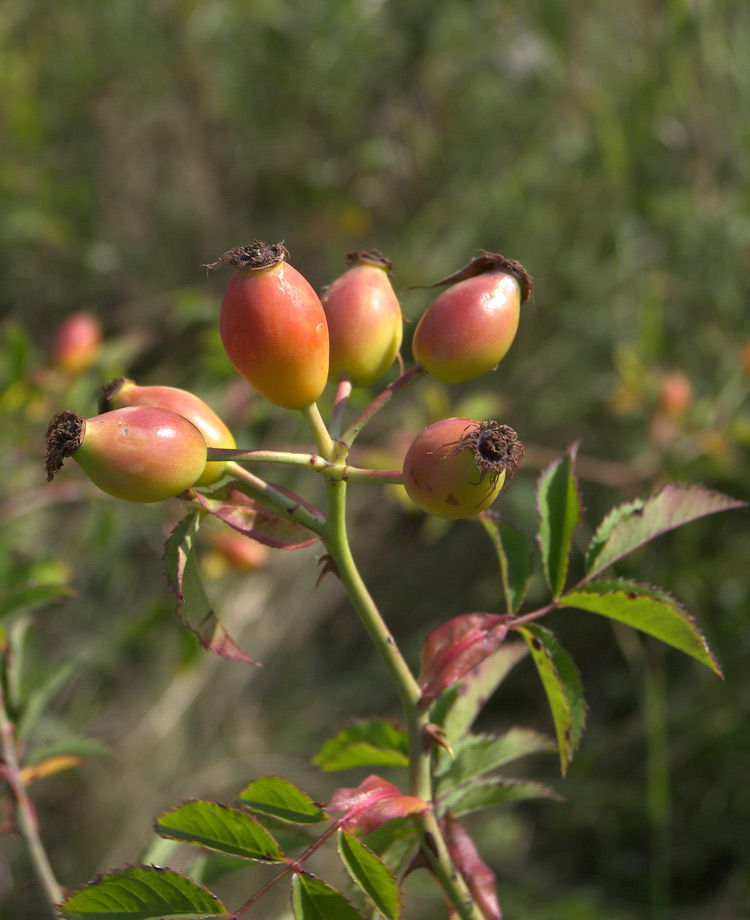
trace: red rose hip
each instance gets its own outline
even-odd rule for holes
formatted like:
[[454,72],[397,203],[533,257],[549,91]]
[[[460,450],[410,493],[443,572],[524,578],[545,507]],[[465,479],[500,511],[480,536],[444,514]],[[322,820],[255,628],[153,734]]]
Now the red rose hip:
[[438,284],[451,284],[430,304],[417,325],[412,344],[414,358],[436,379],[445,383],[459,383],[471,380],[494,368],[509,350],[517,331],[521,304],[532,296],[533,283],[521,264],[497,254],[485,253],[463,269]]
[[50,353],[53,364],[58,368],[68,374],[77,375],[88,369],[98,356],[103,337],[101,324],[96,315],[87,311],[79,311],[69,315],[62,320],[55,330],[51,345]]
[[156,502],[176,495],[193,485],[203,473],[206,463],[206,443],[198,428],[182,416],[163,408],[136,406],[111,411],[87,420],[67,409],[54,417],[48,426],[46,468],[49,481],[62,466],[64,460],[71,455],[93,483],[103,491],[115,497],[134,502]]
[[[99,403],[99,408],[101,412],[133,406],[151,406],[167,409],[189,420],[202,432],[207,448],[235,449],[236,445],[233,435],[221,419],[201,398],[186,390],[168,386],[139,386],[133,381],[121,376],[104,386]],[[226,463],[221,461],[206,462],[205,471],[193,485],[198,486],[210,485],[220,479],[224,474]]]
[[399,302],[389,280],[391,264],[379,251],[352,251],[345,256],[349,268],[324,291],[321,300],[326,314],[330,339],[330,352],[329,381],[334,383],[343,378],[349,379],[354,387],[368,387],[383,375],[392,364],[400,348],[403,335],[403,322]]
[[226,288],[221,307],[220,332],[225,351],[238,372],[262,395],[278,407],[303,410],[319,398],[327,382],[329,339],[325,313],[317,294],[307,280],[288,263],[288,250],[281,244],[270,245],[256,240],[251,246],[231,250],[209,268],[231,265],[236,269]]
[[421,509],[437,517],[449,519],[457,519],[474,516],[489,507],[501,491],[507,476],[512,478],[523,456],[523,446],[513,429],[493,421],[476,421],[460,417],[441,420],[429,426],[417,436],[407,452],[403,465],[403,479],[405,488],[411,500]]

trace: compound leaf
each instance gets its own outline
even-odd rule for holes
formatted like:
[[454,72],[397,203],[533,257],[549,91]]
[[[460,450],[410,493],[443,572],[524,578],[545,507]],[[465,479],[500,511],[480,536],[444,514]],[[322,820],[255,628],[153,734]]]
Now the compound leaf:
[[280,777],[264,775],[252,782],[240,793],[238,800],[249,809],[294,824],[311,824],[327,820],[327,816],[317,804],[306,794],[289,781]]
[[694,621],[674,598],[659,589],[625,580],[594,581],[576,588],[560,598],[560,606],[587,610],[616,620],[650,635],[697,659],[722,677],[722,672],[703,635],[696,627]]
[[170,869],[151,866],[133,866],[103,875],[77,891],[59,907],[61,915],[66,920],[183,920],[206,920],[230,916],[218,899],[205,888]]
[[341,829],[338,833],[338,850],[341,861],[355,885],[362,890],[375,909],[387,920],[397,920],[401,912],[400,892],[393,874],[388,866],[366,846],[353,835]]
[[558,597],[564,589],[568,568],[573,533],[581,521],[582,509],[574,467],[578,444],[574,444],[565,455],[550,466],[540,476],[537,487],[537,504],[540,520],[537,537],[541,552],[545,579],[554,597]]
[[585,723],[586,708],[579,673],[571,658],[550,631],[536,624],[515,627],[526,639],[546,693],[552,714],[558,742],[562,774],[564,775],[579,744]]
[[409,763],[408,750],[408,739],[405,733],[390,722],[382,719],[359,720],[344,728],[326,742],[312,760],[313,764],[323,771],[328,772],[364,766],[390,766],[407,767]]
[[695,484],[670,483],[665,485],[649,498],[636,500],[613,509],[603,520],[596,532],[586,554],[585,566],[588,577],[596,575],[635,549],[658,536],[689,522],[714,513],[744,507],[745,503]]
[[361,915],[342,894],[320,879],[305,873],[294,873],[292,881],[292,892],[291,901],[295,920],[361,920]]
[[258,861],[273,862],[283,860],[283,854],[271,834],[246,812],[214,802],[196,800],[185,803],[159,817],[155,823],[155,830],[162,836],[206,848],[232,856]]

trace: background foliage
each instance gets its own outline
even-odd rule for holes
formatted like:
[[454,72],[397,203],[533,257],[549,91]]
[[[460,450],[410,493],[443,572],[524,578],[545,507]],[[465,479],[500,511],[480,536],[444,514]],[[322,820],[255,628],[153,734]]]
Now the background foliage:
[[[666,478],[698,481],[748,499],[750,344],[750,7],[739,0],[599,2],[460,0],[316,0],[302,5],[278,0],[160,0],[156,2],[4,0],[0,13],[0,274],[2,412],[0,574],[4,590],[25,582],[70,584],[74,596],[11,624],[21,690],[38,693],[26,743],[38,755],[72,732],[96,741],[105,753],[38,783],[33,792],[60,881],[73,888],[105,868],[137,860],[156,813],[191,795],[230,797],[258,772],[283,772],[324,796],[334,787],[304,760],[337,724],[354,715],[392,714],[396,707],[376,661],[331,578],[313,596],[315,551],[279,555],[247,580],[216,572],[212,588],[262,671],[206,659],[176,625],[161,571],[161,543],[175,509],[126,506],[94,493],[72,469],[51,487],[42,481],[42,436],[48,417],[63,406],[93,415],[98,386],[116,374],[192,388],[224,413],[243,445],[279,446],[302,434],[295,421],[252,400],[219,348],[216,321],[224,278],[207,278],[202,264],[255,237],[286,240],[293,262],[319,288],[341,272],[345,250],[376,245],[394,260],[396,289],[438,280],[484,248],[522,260],[536,280],[536,300],[525,309],[517,342],[497,373],[462,387],[423,386],[373,427],[373,448],[390,448],[393,466],[418,428],[446,413],[491,416],[514,426],[528,445],[528,461],[501,505],[507,518],[531,534],[535,474],[573,440],[581,440],[579,468],[591,522],[616,500],[647,493]],[[579,664],[591,706],[587,735],[564,783],[554,779],[554,758],[544,767],[567,801],[519,806],[481,828],[482,850],[499,875],[502,902],[508,917],[735,920],[750,911],[748,659],[747,515],[699,521],[620,567],[622,574],[669,587],[697,616],[727,674],[724,684],[696,664],[575,612],[558,613],[553,628]],[[426,632],[441,618],[500,605],[490,546],[477,526],[441,527],[361,486],[355,551],[396,635],[415,657]],[[52,327],[65,315],[82,307],[99,314],[108,337],[99,362],[83,379],[69,380],[45,366]],[[22,853],[8,835],[0,839],[0,905],[9,920],[31,915],[36,901]],[[551,728],[531,666],[511,677],[491,718]],[[663,380],[675,371],[689,378],[693,399],[677,411],[664,397]],[[406,317],[418,319],[430,294],[412,290],[401,297]],[[416,878],[407,882],[429,917],[437,905]]]

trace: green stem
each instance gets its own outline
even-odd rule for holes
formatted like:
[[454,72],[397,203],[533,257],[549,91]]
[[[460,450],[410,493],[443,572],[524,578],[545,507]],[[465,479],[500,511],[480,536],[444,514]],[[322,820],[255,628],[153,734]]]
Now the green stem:
[[367,407],[362,412],[338,440],[339,445],[339,453],[342,454],[349,448],[364,426],[385,406],[401,391],[419,379],[426,372],[421,364],[417,364],[391,384]]
[[318,449],[323,458],[327,460],[332,459],[334,448],[333,442],[320,413],[316,402],[301,410],[314,436]]
[[328,477],[327,482],[327,531],[325,542],[328,552],[336,567],[336,571],[359,617],[393,680],[402,703],[409,741],[410,763],[410,794],[430,803],[430,808],[413,819],[421,840],[422,848],[439,883],[452,904],[461,920],[483,920],[463,880],[452,863],[432,805],[432,782],[429,750],[425,750],[424,730],[429,720],[428,712],[419,713],[420,688],[387,627],[357,568],[350,550],[345,521],[346,501],[346,482]]
[[39,833],[34,807],[27,794],[20,770],[16,746],[14,729],[7,712],[2,684],[0,680],[0,760],[3,764],[2,775],[10,789],[14,805],[15,822],[19,833],[24,842],[40,887],[44,893],[51,918],[59,918],[56,906],[64,900],[64,894],[56,879]]
[[402,470],[377,470],[354,467],[347,465],[344,469],[342,475],[347,482],[359,481],[366,482],[377,482],[391,484],[403,484],[403,474]]
[[207,448],[207,461],[227,461],[278,464],[307,467],[319,471],[329,466],[329,461],[316,454],[255,449],[251,450],[245,450],[214,448]]
[[263,502],[281,513],[287,518],[305,527],[323,538],[327,533],[325,523],[322,519],[311,512],[301,501],[298,497],[294,497],[281,491],[234,462],[230,462],[226,465],[228,473],[244,484]]

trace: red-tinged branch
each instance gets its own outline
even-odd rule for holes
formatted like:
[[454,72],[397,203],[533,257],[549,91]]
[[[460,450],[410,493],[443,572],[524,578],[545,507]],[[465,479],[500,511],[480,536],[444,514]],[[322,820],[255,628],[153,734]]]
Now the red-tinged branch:
[[313,514],[298,500],[276,488],[234,462],[229,462],[227,466],[227,472],[248,487],[254,496],[291,520],[303,526],[324,538],[326,533],[325,523]]
[[401,470],[376,470],[349,466],[345,466],[342,473],[342,479],[348,482],[360,481],[363,482],[377,482],[389,484],[403,484],[403,474]]
[[344,413],[350,396],[352,391],[352,383],[348,378],[342,377],[338,384],[330,424],[330,432],[335,441],[340,435],[342,430]]
[[40,836],[34,808],[23,782],[16,747],[14,727],[9,718],[6,708],[2,685],[0,681],[0,760],[3,766],[0,774],[9,787],[13,801],[16,827],[25,845],[41,888],[45,894],[50,916],[54,918],[59,917],[55,906],[64,900],[64,894],[56,879]]
[[417,364],[391,384],[367,407],[363,411],[337,441],[337,452],[339,456],[344,456],[364,426],[385,406],[400,392],[415,382],[425,374],[425,370],[421,364]]

